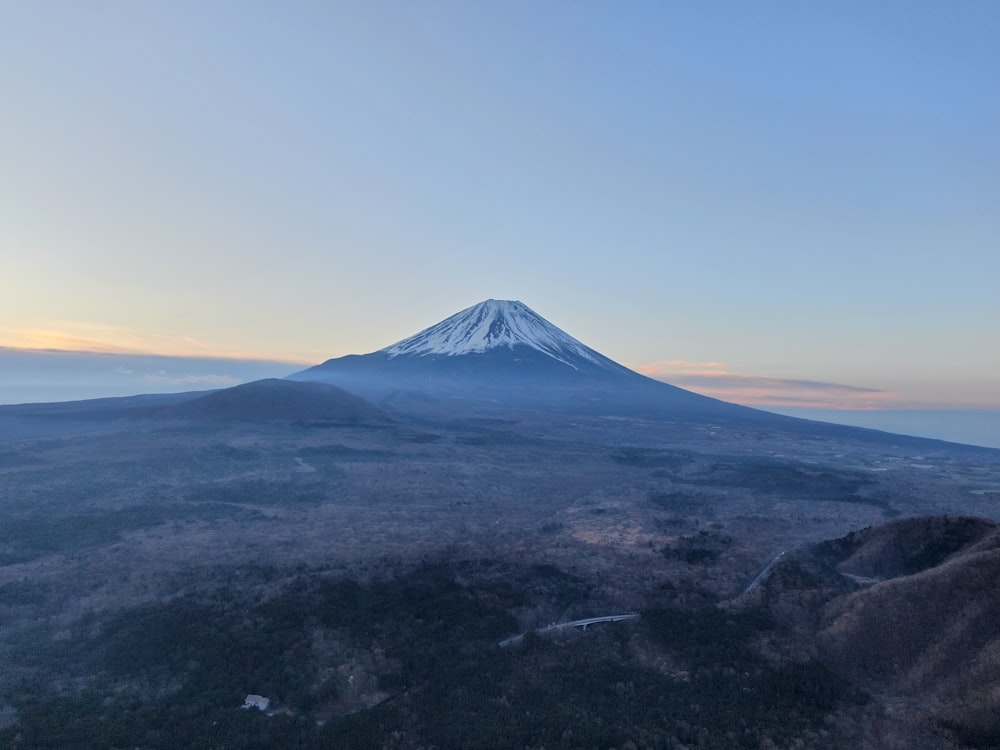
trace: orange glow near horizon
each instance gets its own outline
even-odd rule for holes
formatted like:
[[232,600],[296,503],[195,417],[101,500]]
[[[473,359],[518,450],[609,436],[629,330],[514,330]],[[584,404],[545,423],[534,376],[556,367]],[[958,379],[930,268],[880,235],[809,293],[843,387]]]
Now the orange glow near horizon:
[[80,323],[58,322],[48,327],[0,329],[0,347],[26,351],[56,351],[105,354],[273,361],[295,364],[316,364],[316,358],[303,355],[267,354],[217,346],[188,337],[172,337],[156,335],[141,335],[127,328]]

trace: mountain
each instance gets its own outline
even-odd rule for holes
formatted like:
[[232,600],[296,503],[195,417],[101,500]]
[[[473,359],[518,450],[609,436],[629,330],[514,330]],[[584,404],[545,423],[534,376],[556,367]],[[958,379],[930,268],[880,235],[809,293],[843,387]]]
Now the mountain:
[[233,422],[305,422],[321,424],[376,424],[391,421],[384,413],[364,400],[333,385],[313,382],[298,382],[276,379],[264,379],[212,392],[182,403],[164,408],[158,415],[198,420]]
[[509,417],[517,411],[650,419],[685,423],[701,430],[723,425],[750,430],[779,430],[787,436],[810,435],[878,443],[919,442],[926,450],[940,442],[779,415],[711,398],[641,375],[582,343],[519,301],[488,299],[454,314],[412,336],[371,353],[338,357],[288,376],[286,380],[321,382],[336,385],[392,413],[434,419],[464,417]]
[[334,358],[288,377],[292,380],[332,383],[380,405],[402,411],[452,410],[458,400],[467,408],[474,406],[543,408],[574,412],[684,416],[711,419],[795,421],[699,395],[640,375],[591,348],[537,314],[520,301],[489,299],[459,312],[414,335],[372,353]]

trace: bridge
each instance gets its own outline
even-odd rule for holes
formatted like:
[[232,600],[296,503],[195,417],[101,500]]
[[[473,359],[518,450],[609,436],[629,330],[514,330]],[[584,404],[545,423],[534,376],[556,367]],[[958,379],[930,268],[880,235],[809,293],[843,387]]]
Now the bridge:
[[[606,615],[557,623],[546,626],[529,632],[541,635],[562,629],[575,627],[585,630],[592,624],[608,622],[617,622],[635,619],[639,617],[639,613],[622,613],[624,614]],[[517,634],[499,642],[500,648],[505,648],[520,642],[525,638],[527,634]]]
[[752,581],[743,592],[743,595],[748,594],[761,585],[767,578],[776,564],[784,557],[787,551],[781,551],[776,555]]

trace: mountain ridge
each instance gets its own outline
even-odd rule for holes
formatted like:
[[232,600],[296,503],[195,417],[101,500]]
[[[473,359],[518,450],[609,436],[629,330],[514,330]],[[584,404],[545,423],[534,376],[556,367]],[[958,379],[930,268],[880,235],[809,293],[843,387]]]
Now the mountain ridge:
[[832,671],[880,693],[901,705],[906,698],[917,701],[918,710],[901,711],[896,718],[917,726],[926,721],[947,727],[972,747],[994,747],[1000,732],[1000,674],[996,667],[1000,649],[1000,589],[994,584],[1000,571],[1000,526],[992,519],[958,514],[954,516],[919,516],[894,520],[796,550],[781,559],[759,589],[744,600],[743,605],[762,607]]

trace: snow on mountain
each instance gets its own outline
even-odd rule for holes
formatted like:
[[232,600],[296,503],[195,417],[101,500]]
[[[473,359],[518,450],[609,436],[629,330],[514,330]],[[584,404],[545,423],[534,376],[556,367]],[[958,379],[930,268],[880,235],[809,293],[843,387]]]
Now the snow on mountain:
[[519,301],[489,299],[455,314],[437,324],[380,351],[392,357],[403,355],[418,356],[451,356],[483,353],[491,349],[527,346],[576,369],[579,359],[605,368],[610,361],[546,320]]

